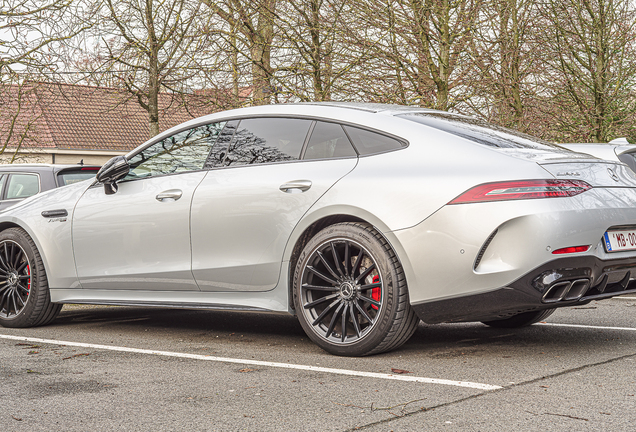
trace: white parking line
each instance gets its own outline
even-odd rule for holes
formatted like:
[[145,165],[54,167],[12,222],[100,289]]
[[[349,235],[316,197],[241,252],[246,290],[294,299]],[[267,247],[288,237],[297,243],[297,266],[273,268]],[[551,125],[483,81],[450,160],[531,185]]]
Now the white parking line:
[[194,354],[172,352],[113,346],[84,343],[5,335],[0,334],[0,339],[5,339],[39,343],[80,347],[113,351],[153,355],[219,362],[270,367],[288,369],[292,369],[343,375],[422,383],[447,385],[485,390],[495,390],[503,387],[500,386],[478,383],[412,376],[388,374],[329,368],[315,366],[281,363],[253,360],[228,358]]
[[536,325],[549,326],[571,327],[578,328],[598,329],[609,330],[617,330],[632,331],[636,331],[636,328],[622,327],[597,326],[583,325],[571,324],[549,323],[539,323]]
[[630,297],[620,296],[616,296],[618,297],[613,297],[613,299],[622,300],[636,300],[636,297]]

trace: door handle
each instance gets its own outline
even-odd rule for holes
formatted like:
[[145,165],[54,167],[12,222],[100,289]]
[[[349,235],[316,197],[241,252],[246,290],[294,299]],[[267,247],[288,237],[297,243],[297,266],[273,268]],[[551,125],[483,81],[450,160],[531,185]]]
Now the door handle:
[[181,198],[181,197],[183,193],[181,190],[175,189],[171,189],[173,190],[167,190],[158,194],[156,197],[157,200],[161,202],[166,202],[175,201]]
[[288,193],[298,193],[307,191],[312,185],[312,182],[308,180],[297,180],[282,184],[279,188],[282,191]]

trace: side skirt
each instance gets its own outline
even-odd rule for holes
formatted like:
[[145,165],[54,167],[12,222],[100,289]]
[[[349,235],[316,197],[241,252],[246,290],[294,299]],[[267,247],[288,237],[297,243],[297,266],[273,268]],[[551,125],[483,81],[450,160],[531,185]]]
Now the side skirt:
[[287,314],[295,314],[289,305],[287,282],[289,262],[282,263],[278,285],[270,291],[254,292],[229,291],[221,292],[183,291],[117,290],[92,290],[79,288],[75,289],[50,289],[51,301],[55,303],[72,304],[117,305],[180,308],[193,309],[224,310],[268,312]]

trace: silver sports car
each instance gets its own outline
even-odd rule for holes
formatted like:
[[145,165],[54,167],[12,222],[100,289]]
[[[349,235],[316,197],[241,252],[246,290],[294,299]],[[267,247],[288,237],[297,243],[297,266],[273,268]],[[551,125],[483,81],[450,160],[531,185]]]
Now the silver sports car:
[[636,176],[623,164],[603,161],[464,116],[418,108],[362,104],[312,103],[243,108],[198,118],[162,133],[126,155],[111,159],[93,179],[37,195],[0,214],[0,324],[9,327],[39,326],[52,321],[64,303],[150,306],[271,312],[295,314],[309,337],[329,353],[358,357],[391,350],[407,342],[421,320],[428,323],[479,321],[495,327],[519,327],[542,320],[559,307],[579,305],[636,291],[636,187]]

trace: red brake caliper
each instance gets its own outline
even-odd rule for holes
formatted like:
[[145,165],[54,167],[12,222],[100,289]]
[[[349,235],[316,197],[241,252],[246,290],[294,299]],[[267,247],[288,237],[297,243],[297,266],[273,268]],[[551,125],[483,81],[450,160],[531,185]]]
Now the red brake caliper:
[[[371,294],[372,299],[379,302],[381,298],[381,287],[376,287],[372,289],[372,296]],[[380,280],[379,275],[375,275],[373,278],[372,282],[377,284]],[[372,305],[372,309],[378,310],[378,306]]]

